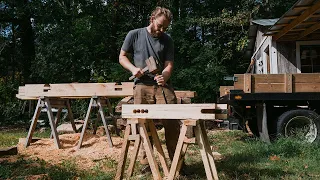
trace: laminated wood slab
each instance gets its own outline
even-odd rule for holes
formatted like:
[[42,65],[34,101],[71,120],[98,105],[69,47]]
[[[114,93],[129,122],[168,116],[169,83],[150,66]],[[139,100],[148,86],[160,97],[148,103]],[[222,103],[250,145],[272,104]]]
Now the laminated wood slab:
[[57,84],[47,84],[49,85],[41,84],[25,84],[25,96],[34,97],[38,97],[42,96],[49,97],[86,97],[99,96],[114,97],[118,97],[129,96],[133,94],[133,82],[124,82],[119,85],[115,83],[79,83]]
[[[120,97],[133,96],[133,90],[134,82],[122,82],[121,85],[114,83],[75,83],[53,84],[27,84],[24,86],[19,86],[19,91],[16,95],[17,99],[30,100],[35,100],[39,97],[56,97],[70,99],[87,99],[93,96],[108,97]],[[192,98],[198,95],[195,91],[175,91],[177,98]]]
[[226,118],[226,114],[220,111],[227,109],[227,104],[132,104],[123,104],[122,107],[122,118],[131,118],[154,119],[209,119]]

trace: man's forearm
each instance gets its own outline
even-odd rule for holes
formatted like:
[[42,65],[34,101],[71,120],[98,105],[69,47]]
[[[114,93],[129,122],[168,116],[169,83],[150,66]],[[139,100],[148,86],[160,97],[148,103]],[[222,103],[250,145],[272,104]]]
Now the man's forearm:
[[126,56],[119,56],[119,62],[123,67],[131,72],[133,72],[136,67],[134,66]]
[[170,79],[173,69],[173,62],[171,61],[166,61],[165,63],[165,67],[163,71],[162,70],[162,75],[164,79],[165,83],[166,82]]

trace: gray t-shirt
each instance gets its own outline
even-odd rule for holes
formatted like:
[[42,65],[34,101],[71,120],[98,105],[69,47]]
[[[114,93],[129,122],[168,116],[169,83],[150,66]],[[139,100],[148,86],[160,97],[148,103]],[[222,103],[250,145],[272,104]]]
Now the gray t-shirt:
[[[142,28],[136,29],[130,31],[127,35],[121,48],[124,51],[133,55],[134,65],[142,69],[146,66],[145,60],[152,56],[157,59],[163,68],[165,61],[174,61],[174,46],[173,41],[170,36],[164,33],[159,37],[152,37],[150,33],[148,32],[146,27]],[[135,80],[135,84],[156,84],[156,81],[154,81],[154,75],[147,72],[146,74],[139,79],[137,77]]]

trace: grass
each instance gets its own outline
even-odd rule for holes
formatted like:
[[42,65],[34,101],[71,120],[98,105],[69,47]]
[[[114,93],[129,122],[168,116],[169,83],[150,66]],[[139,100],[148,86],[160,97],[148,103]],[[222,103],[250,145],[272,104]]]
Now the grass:
[[[19,129],[15,129],[11,130],[4,130],[0,131],[0,148],[14,146],[18,144],[19,138],[26,138],[28,133],[28,131],[27,130]],[[50,130],[48,129],[43,132],[35,131],[34,135],[33,133],[33,138],[37,137],[40,138],[48,138],[50,135]]]
[[[280,139],[270,144],[265,143],[256,138],[249,137],[244,133],[240,131],[226,131],[228,132],[208,133],[208,136],[213,149],[223,155],[223,159],[216,161],[219,178],[223,180],[236,179],[259,179],[263,180],[276,179],[320,179],[320,165],[319,167],[320,157],[319,144],[313,144],[303,143],[295,139]],[[66,160],[57,166],[53,166],[40,159],[31,160],[20,156],[16,162],[4,161],[0,162],[0,179],[25,179],[25,177],[32,175],[45,175],[40,178],[43,179],[113,179],[116,171],[117,162],[110,159],[105,159],[98,161],[94,167],[85,171],[79,171],[75,164],[75,160]],[[197,145],[189,145],[185,159],[187,165],[185,169],[189,174],[188,176],[183,176],[179,179],[206,179],[206,176]],[[18,138],[26,136],[26,132],[23,133],[15,131],[11,132],[0,133],[0,142],[1,146],[12,145],[16,142]],[[132,179],[152,179],[152,174],[141,175],[138,170],[142,168],[138,162]],[[40,137],[45,134],[39,134]],[[104,170],[109,168],[109,171]]]

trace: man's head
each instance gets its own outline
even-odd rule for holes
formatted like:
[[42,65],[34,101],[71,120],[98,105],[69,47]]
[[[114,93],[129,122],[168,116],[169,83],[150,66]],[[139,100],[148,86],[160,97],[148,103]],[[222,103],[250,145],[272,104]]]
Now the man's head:
[[156,8],[151,14],[150,20],[151,34],[156,37],[158,37],[162,35],[167,29],[171,21],[172,17],[172,13],[168,9],[161,7],[156,7]]

